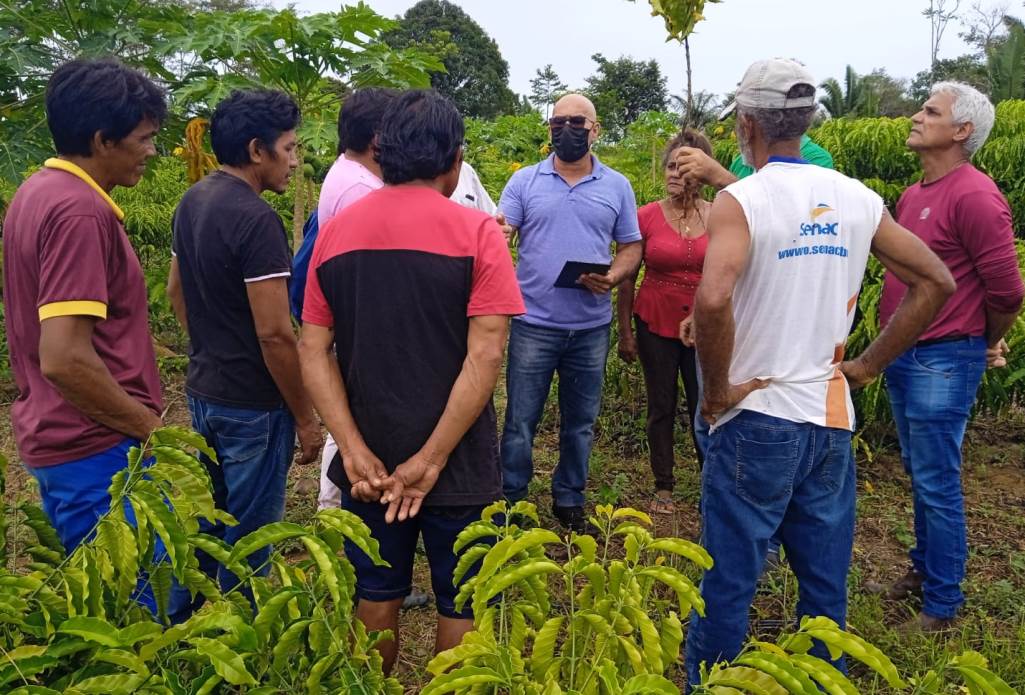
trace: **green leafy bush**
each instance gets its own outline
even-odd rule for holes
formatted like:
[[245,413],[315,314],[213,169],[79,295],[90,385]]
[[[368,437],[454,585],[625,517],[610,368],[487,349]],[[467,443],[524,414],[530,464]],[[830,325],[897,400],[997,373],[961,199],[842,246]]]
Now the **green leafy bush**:
[[[112,508],[96,522],[95,536],[68,556],[42,511],[33,505],[2,509],[4,522],[24,523],[32,529],[37,542],[24,548],[14,547],[15,570],[0,563],[0,690],[15,695],[107,693],[176,695],[243,691],[255,695],[281,692],[403,693],[397,681],[383,676],[381,658],[373,646],[388,633],[368,633],[353,613],[355,577],[352,566],[340,553],[344,539],[349,539],[380,564],[378,545],[358,518],[340,509],[320,511],[309,525],[276,522],[247,535],[233,547],[198,531],[200,518],[235,523],[230,516],[214,507],[209,476],[194,452],[215,456],[198,434],[171,427],[156,430],[144,449],[133,448],[126,467],[111,480]],[[207,599],[203,608],[185,622],[168,627],[133,600],[140,570],[144,570],[164,618],[172,579]],[[309,557],[292,564],[276,551],[270,556],[271,576],[258,577],[245,559],[258,548],[287,541],[301,544]],[[225,594],[199,569],[196,554],[201,549],[230,568],[243,580],[239,587]],[[153,561],[157,538],[167,550],[166,562]],[[256,612],[241,592],[244,587],[253,593]],[[128,523],[127,510],[132,509],[138,525]]]

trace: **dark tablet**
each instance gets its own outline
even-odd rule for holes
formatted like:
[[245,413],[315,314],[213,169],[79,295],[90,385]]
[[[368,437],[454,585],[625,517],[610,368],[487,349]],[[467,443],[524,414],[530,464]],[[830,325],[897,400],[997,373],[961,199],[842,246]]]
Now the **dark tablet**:
[[611,265],[607,263],[581,262],[579,261],[567,261],[555,282],[553,287],[576,289],[589,291],[587,287],[576,282],[582,274],[595,273],[603,275],[607,273]]

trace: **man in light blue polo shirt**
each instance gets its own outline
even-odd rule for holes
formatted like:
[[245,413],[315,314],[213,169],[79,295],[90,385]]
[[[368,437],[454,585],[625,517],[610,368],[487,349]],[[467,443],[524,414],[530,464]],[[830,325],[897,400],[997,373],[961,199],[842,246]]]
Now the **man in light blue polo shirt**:
[[[508,357],[507,388],[508,400],[501,449],[505,495],[511,502],[524,498],[533,473],[532,446],[536,429],[549,393],[553,372],[559,372],[560,460],[552,479],[553,512],[563,526],[579,533],[587,532],[587,523],[583,508],[594,425],[599,410],[612,316],[610,290],[637,269],[642,255],[634,194],[626,177],[602,164],[590,151],[600,129],[593,103],[581,95],[571,93],[557,102],[549,122],[554,153],[548,159],[513,174],[498,203],[509,235],[519,237],[517,275],[528,313],[512,321]],[[556,288],[555,282],[567,261],[612,263],[606,274],[584,274],[577,280],[581,288]],[[610,256],[613,241],[618,249],[614,259]]]

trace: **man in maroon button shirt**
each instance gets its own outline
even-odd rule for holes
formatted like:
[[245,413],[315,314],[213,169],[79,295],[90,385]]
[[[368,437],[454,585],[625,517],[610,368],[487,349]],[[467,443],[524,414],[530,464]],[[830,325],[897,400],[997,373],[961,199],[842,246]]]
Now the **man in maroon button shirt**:
[[[922,597],[922,611],[904,627],[909,630],[938,631],[950,626],[964,600],[960,587],[965,572],[966,530],[960,474],[962,440],[981,377],[986,368],[1005,366],[1007,346],[1003,338],[1016,319],[1025,293],[1014,246],[1011,214],[1007,202],[992,180],[969,162],[987,138],[994,121],[994,107],[984,95],[968,85],[946,81],[932,86],[930,97],[913,119],[907,146],[921,157],[923,179],[906,190],[897,205],[897,221],[921,238],[944,261],[958,285],[955,292],[917,343],[886,370],[887,387],[900,441],[904,467],[912,479],[916,544],[910,553],[911,566],[905,575],[891,586],[871,586],[893,600],[919,593]],[[902,300],[907,287],[887,272],[880,309],[881,322],[885,325]]]

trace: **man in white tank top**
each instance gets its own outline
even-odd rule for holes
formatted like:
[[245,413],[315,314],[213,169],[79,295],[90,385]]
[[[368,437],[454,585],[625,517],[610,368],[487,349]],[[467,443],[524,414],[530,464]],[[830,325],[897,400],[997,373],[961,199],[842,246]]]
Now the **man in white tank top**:
[[[890,217],[880,197],[858,182],[830,170],[808,164],[800,158],[800,142],[816,111],[815,80],[800,63],[776,58],[755,63],[747,71],[736,94],[737,136],[744,159],[758,172],[725,188],[715,200],[708,223],[709,245],[696,302],[694,326],[704,383],[702,413],[712,426],[702,485],[703,541],[716,563],[701,582],[707,617],[693,616],[687,641],[686,662],[690,683],[699,682],[699,665],[736,658],[746,638],[749,607],[771,536],[778,533],[799,583],[798,615],[825,615],[844,626],[847,613],[846,582],[853,542],[856,486],[851,441],[854,419],[850,390],[870,382],[925,329],[955,287],[947,268],[924,244]],[[844,351],[869,252],[906,283],[910,290],[890,324],[859,357],[845,362]],[[820,644],[816,655],[830,658]]]

